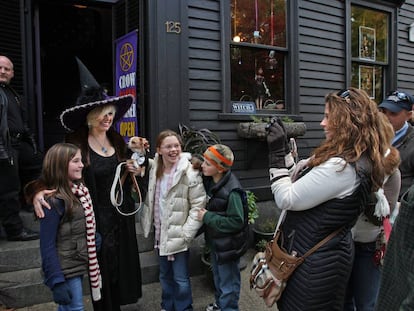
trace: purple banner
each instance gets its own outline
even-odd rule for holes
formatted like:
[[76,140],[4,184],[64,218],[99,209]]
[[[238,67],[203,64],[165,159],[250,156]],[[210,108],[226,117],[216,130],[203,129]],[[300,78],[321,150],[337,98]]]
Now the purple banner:
[[115,95],[119,96],[128,94],[132,94],[135,98],[135,100],[131,107],[120,121],[116,124],[116,128],[120,134],[124,137],[125,141],[128,141],[131,136],[138,136],[138,130],[137,107],[138,101],[136,95],[137,86],[136,83],[136,72],[138,60],[138,36],[137,31],[133,31],[115,40],[115,48],[116,52],[115,59]]

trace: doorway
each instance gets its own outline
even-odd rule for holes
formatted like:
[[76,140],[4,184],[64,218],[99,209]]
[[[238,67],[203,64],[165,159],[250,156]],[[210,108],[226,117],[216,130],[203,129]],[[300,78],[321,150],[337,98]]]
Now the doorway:
[[35,9],[36,23],[38,26],[37,45],[37,61],[39,65],[40,79],[40,93],[37,98],[41,104],[44,146],[45,151],[56,142],[62,142],[65,132],[59,121],[60,113],[65,109],[74,105],[80,90],[79,74],[75,57],[79,58],[88,68],[100,84],[108,88],[109,93],[112,94],[113,65],[112,26],[112,4],[95,1],[87,5],[83,1],[81,6],[73,1],[61,1],[39,0],[38,4]]

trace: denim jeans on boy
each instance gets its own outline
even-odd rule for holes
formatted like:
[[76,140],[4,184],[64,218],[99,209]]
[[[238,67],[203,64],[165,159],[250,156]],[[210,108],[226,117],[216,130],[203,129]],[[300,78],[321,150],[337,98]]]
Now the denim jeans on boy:
[[355,257],[352,271],[347,290],[345,302],[344,311],[373,311],[377,299],[381,274],[379,266],[375,264],[373,259],[376,248],[376,242],[366,243],[361,243],[355,242]]
[[59,311],[82,311],[84,310],[83,299],[83,295],[82,284],[83,276],[79,276],[71,278],[70,278],[65,281],[68,285],[70,289],[72,296],[72,300],[70,304],[66,305],[59,305],[58,310]]
[[239,311],[238,305],[240,293],[240,289],[241,281],[239,265],[240,259],[239,259],[222,264],[218,264],[214,255],[212,252],[211,260],[214,280],[215,290],[215,301],[222,311]]
[[193,310],[192,305],[192,293],[189,272],[189,251],[187,251],[174,254],[175,260],[171,261],[168,260],[168,256],[159,256],[160,264],[160,281],[162,289],[162,298],[161,307],[167,311],[189,311]]

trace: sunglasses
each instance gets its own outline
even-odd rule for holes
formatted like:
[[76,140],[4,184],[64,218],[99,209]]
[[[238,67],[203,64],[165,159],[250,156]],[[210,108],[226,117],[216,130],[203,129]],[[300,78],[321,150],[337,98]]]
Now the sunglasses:
[[336,95],[344,99],[350,98],[349,97],[350,95],[350,91],[348,90],[342,90],[340,91],[336,94]]
[[351,100],[350,99],[350,91],[347,89],[339,91],[336,95],[342,98],[343,99],[349,104]]
[[395,102],[401,101],[405,101],[409,103],[411,103],[409,96],[405,93],[397,91],[396,91],[389,93],[387,96],[387,100],[391,100]]

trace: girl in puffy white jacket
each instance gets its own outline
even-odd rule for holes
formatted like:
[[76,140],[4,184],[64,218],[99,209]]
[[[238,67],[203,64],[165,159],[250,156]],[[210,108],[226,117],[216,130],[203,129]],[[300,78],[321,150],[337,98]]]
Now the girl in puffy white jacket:
[[148,237],[152,227],[155,227],[155,247],[159,252],[160,275],[160,281],[162,288],[162,297],[161,306],[164,311],[177,311],[192,310],[192,295],[189,274],[189,246],[202,224],[197,218],[198,211],[206,206],[206,195],[199,171],[194,170],[190,162],[191,154],[183,153],[181,149],[182,144],[180,136],[172,130],[165,130],[159,134],[156,143],[156,154],[150,168],[148,192],[142,213],[141,220],[145,236]]

